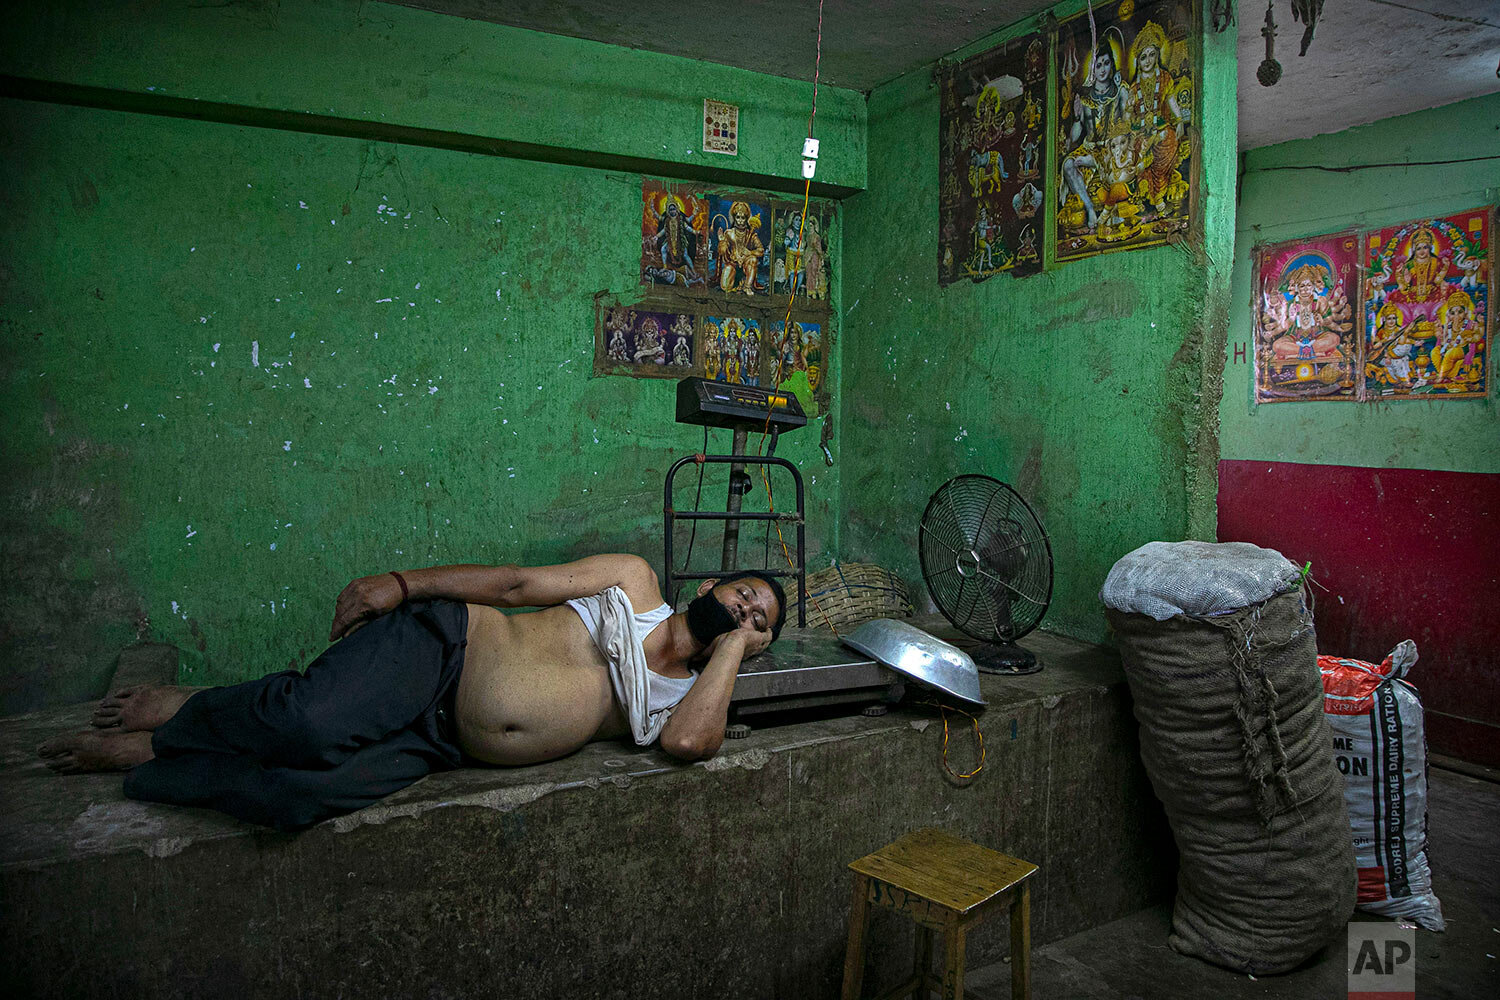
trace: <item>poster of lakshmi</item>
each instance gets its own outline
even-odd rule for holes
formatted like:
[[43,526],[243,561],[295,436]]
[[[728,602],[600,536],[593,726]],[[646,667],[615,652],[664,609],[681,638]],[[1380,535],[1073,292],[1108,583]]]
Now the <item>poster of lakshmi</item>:
[[723,292],[749,296],[770,294],[772,242],[771,237],[772,215],[768,204],[750,200],[748,196],[713,195],[708,198],[709,212],[708,222],[709,232],[708,258],[711,287]]
[[773,235],[774,249],[772,275],[772,293],[827,303],[831,285],[831,257],[829,251],[829,240],[832,211],[826,206],[809,204],[804,222],[801,202],[776,204]]
[[641,283],[649,285],[668,285],[683,289],[707,287],[707,247],[708,201],[682,185],[673,185],[647,179],[642,183],[642,234]]
[[818,402],[827,398],[825,381],[828,346],[821,323],[794,320],[789,323],[782,321],[772,322],[770,332],[771,356],[768,363],[768,378],[778,378],[777,388],[795,395],[807,416],[812,417],[823,411]]
[[1358,292],[1359,237],[1353,231],[1257,247],[1255,259],[1256,291],[1254,306],[1256,402],[1274,402],[1303,399],[1356,400],[1360,383],[1359,359],[1362,327],[1349,294]]
[[1416,221],[1366,234],[1365,383],[1367,398],[1482,398],[1487,392],[1487,349],[1493,323],[1488,297],[1490,274],[1488,257],[1494,208],[1488,207],[1445,217]]
[[1057,36],[1058,124],[1058,171],[1054,179],[1057,216],[1054,261],[1070,260],[1113,251],[1158,245],[1190,230],[1197,203],[1194,154],[1198,136],[1194,115],[1195,76],[1198,64],[1196,3],[1187,2],[1150,3],[1121,0],[1097,5],[1060,25]]
[[640,376],[682,378],[694,371],[695,318],[691,315],[671,312],[651,311],[644,308],[620,305],[601,306],[596,337],[595,374],[623,374]]
[[755,386],[761,385],[762,364],[765,351],[761,322],[755,318],[728,316],[708,316],[703,319],[702,334],[704,356],[704,376],[711,380]]
[[968,278],[976,282],[1007,270],[1018,277],[1041,269],[1040,248],[1045,187],[1042,175],[1046,127],[1046,55],[1040,33],[1017,38],[953,67],[942,80],[939,165],[939,285]]

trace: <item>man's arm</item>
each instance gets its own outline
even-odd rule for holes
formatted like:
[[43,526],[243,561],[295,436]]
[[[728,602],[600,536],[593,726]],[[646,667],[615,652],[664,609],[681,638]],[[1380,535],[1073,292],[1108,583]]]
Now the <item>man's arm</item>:
[[409,592],[403,595],[401,584],[392,573],[359,578],[347,585],[338,597],[329,640],[338,639],[359,625],[394,609],[405,599],[444,599],[507,608],[552,606],[574,598],[594,595],[612,586],[620,586],[636,607],[652,606],[661,599],[657,577],[645,560],[631,554],[606,554],[587,557],[570,563],[538,567],[511,565],[490,566],[466,564],[400,571]]
[[746,626],[720,636],[707,663],[688,692],[673,710],[660,735],[660,747],[673,757],[685,760],[710,759],[717,751],[723,741],[729,703],[741,661],[768,648],[772,634]]

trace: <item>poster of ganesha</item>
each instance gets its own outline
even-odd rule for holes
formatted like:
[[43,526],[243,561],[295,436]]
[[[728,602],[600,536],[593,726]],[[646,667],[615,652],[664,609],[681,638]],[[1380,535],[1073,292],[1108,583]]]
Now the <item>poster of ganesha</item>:
[[1347,297],[1351,288],[1358,293],[1355,267],[1359,251],[1358,237],[1352,231],[1257,247],[1255,259],[1255,390],[1257,402],[1279,402],[1304,399],[1353,400],[1359,397],[1358,359],[1360,340],[1355,321],[1355,306]]

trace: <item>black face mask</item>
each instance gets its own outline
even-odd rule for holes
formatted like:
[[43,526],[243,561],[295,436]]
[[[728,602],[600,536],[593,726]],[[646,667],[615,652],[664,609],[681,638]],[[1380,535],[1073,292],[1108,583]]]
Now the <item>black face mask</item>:
[[687,612],[687,623],[691,633],[700,643],[707,645],[720,635],[733,631],[738,627],[738,622],[732,614],[710,591],[690,601]]

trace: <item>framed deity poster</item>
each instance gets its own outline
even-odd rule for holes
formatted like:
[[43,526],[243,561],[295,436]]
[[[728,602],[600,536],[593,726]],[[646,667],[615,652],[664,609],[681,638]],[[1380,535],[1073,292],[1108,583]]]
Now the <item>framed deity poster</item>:
[[1309,399],[1350,401],[1358,398],[1361,376],[1359,357],[1362,337],[1358,298],[1359,235],[1352,231],[1260,246],[1255,249],[1253,321],[1256,403]]
[[1043,36],[1037,33],[1014,39],[950,68],[941,79],[939,170],[939,284],[944,286],[966,278],[977,282],[1007,271],[1018,277],[1041,270],[1040,247],[1046,186],[1043,177],[1047,121],[1046,60]]
[[1419,220],[1368,232],[1365,238],[1366,264],[1364,379],[1367,397],[1393,399],[1484,398],[1488,388],[1487,350],[1494,323],[1488,298],[1490,275],[1488,252],[1494,221],[1494,206],[1443,217]]
[[774,207],[772,285],[773,294],[826,305],[829,299],[832,280],[832,260],[829,241],[833,214],[830,206],[809,202],[804,222],[801,202],[778,202]]
[[671,184],[647,179],[642,182],[642,229],[641,284],[700,291],[707,287],[707,247],[708,200],[685,185]]
[[703,346],[703,370],[705,379],[761,387],[765,354],[763,324],[760,319],[747,316],[704,316],[701,325],[701,338]]
[[679,379],[697,372],[697,319],[691,314],[653,308],[648,305],[623,305],[599,301],[596,318],[595,374],[616,374]]
[[1067,261],[1109,252],[1159,245],[1190,231],[1198,209],[1196,93],[1200,61],[1197,2],[1142,2],[1119,0],[1095,5],[1060,24],[1056,43],[1057,87],[1057,170],[1053,182],[1053,204],[1058,206],[1052,260]]
[[708,197],[708,258],[711,289],[732,295],[759,296],[769,294],[771,289],[772,215],[768,202],[745,195],[714,194]]
[[824,324],[811,318],[794,319],[789,322],[778,320],[770,323],[769,349],[770,353],[767,365],[767,379],[777,379],[776,387],[796,396],[805,413],[811,418],[826,410],[828,397],[827,386],[827,362],[829,347]]

